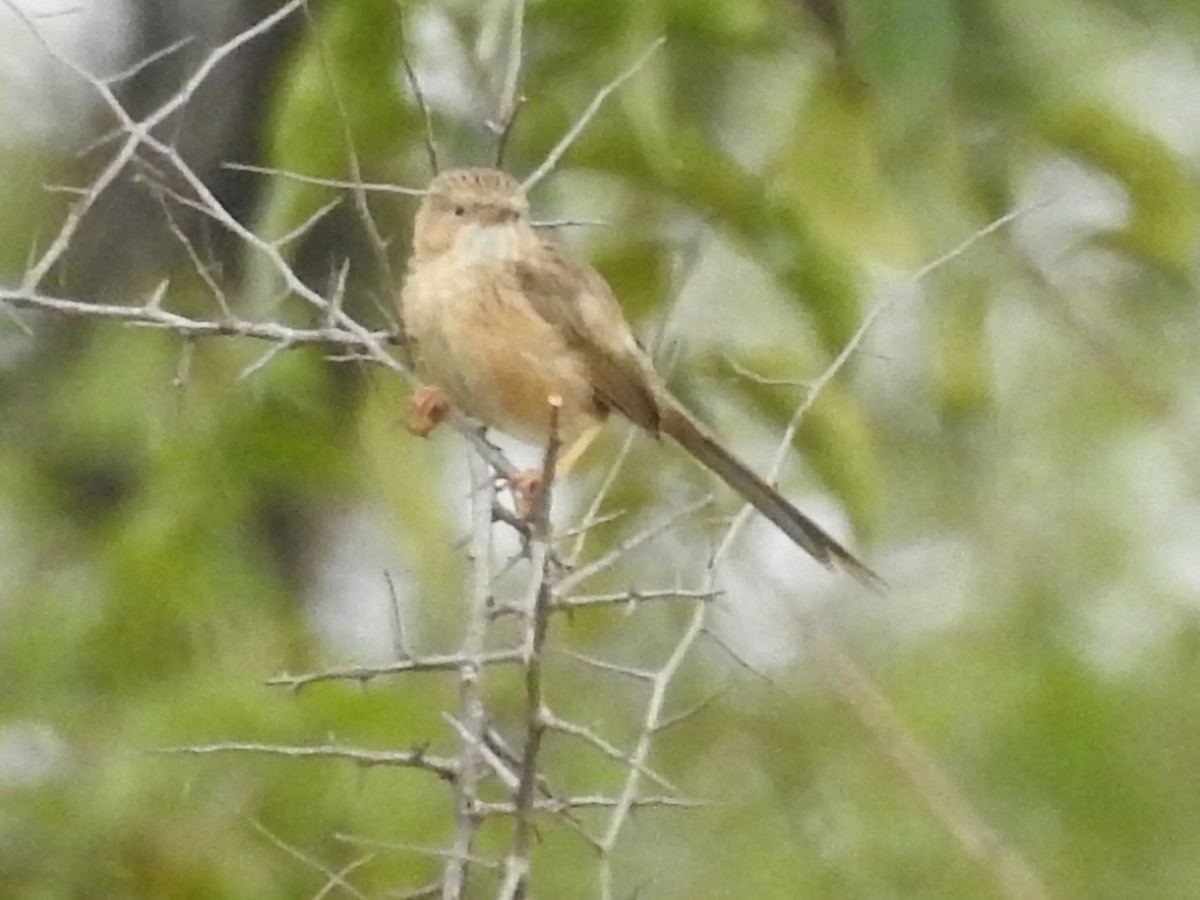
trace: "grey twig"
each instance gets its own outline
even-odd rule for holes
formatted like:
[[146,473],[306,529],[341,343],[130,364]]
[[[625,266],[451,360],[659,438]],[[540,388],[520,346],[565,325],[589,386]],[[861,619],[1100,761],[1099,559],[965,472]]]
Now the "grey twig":
[[[479,759],[486,763],[504,786],[511,791],[516,791],[519,785],[519,777],[513,770],[507,761],[490,745],[485,735],[475,736],[456,718],[448,713],[443,713],[443,718],[455,731],[462,742],[470,744],[478,754]],[[452,852],[448,857],[454,857]]]
[[607,469],[604,479],[580,521],[579,532],[568,558],[568,565],[575,566],[582,555],[590,529],[600,520],[600,509],[615,483],[628,457],[638,433],[637,429],[630,428],[627,433],[619,451]]
[[407,640],[407,630],[405,626],[403,611],[399,595],[394,580],[390,571],[384,570],[384,578],[388,590],[389,604],[389,611],[391,619],[393,651],[397,661],[409,660],[414,656]]
[[[558,798],[540,798],[533,803],[536,811],[557,814],[567,811],[589,809],[604,809],[611,810],[621,805],[619,798],[604,794],[570,796]],[[661,795],[646,795],[630,799],[627,810],[651,808],[678,809],[690,809],[703,808],[710,805],[700,801]],[[514,816],[518,813],[514,803],[502,801],[496,802],[479,802],[477,809],[481,818]]]
[[711,497],[706,496],[674,511],[648,527],[626,539],[611,551],[595,560],[574,570],[558,584],[557,591],[564,595],[569,594],[574,588],[598,574],[610,568],[632,550],[660,535],[682,520],[697,513],[711,502]]
[[509,31],[509,42],[504,76],[494,125],[497,135],[495,162],[496,168],[502,168],[507,147],[524,98],[519,94],[523,67],[524,53],[523,43],[525,12],[525,0],[512,0],[512,12]]
[[0,287],[0,304],[14,308],[35,310],[73,317],[116,320],[130,324],[159,328],[191,338],[214,336],[235,336],[263,340],[295,347],[316,344],[325,344],[363,350],[371,344],[379,346],[392,340],[389,333],[362,329],[352,332],[338,325],[319,328],[298,328],[275,322],[258,322],[232,317],[216,321],[193,318],[164,310],[161,305],[167,285],[163,282],[148,301],[137,305],[110,304],[69,299],[41,293],[34,290]]
[[300,675],[281,674],[270,679],[265,683],[272,686],[282,686],[294,690],[299,690],[313,684],[332,681],[350,681],[367,682],[378,678],[413,672],[449,672],[460,671],[465,665],[481,667],[521,663],[524,658],[520,649],[485,652],[469,655],[464,651],[451,654],[426,656],[401,660],[381,666],[346,666]]
[[426,191],[422,188],[415,188],[385,183],[360,182],[315,176],[272,167],[241,163],[227,162],[222,167],[226,169],[268,175],[307,184],[347,190],[361,190],[372,192],[399,194],[407,196],[423,196]]
[[599,110],[607,98],[641,69],[666,41],[666,36],[660,36],[625,70],[598,91],[577,121],[555,147],[551,151],[541,165],[525,179],[522,186],[527,191],[531,190],[552,171]]
[[533,830],[533,815],[538,783],[540,752],[546,729],[543,677],[544,649],[550,621],[554,571],[550,541],[550,516],[554,481],[560,446],[558,423],[562,400],[554,395],[549,402],[549,438],[543,461],[540,484],[534,496],[533,511],[533,581],[526,616],[524,650],[525,734],[520,763],[520,779],[516,796],[517,820],[511,851],[506,861],[505,883],[500,896],[506,898],[522,897],[526,894]]
[[678,794],[680,790],[665,778],[646,765],[640,764],[628,754],[590,729],[559,717],[550,710],[543,712],[546,728],[575,737],[589,744],[606,756],[626,766],[639,768],[642,774],[665,790]]
[[702,700],[683,710],[659,721],[655,727],[656,734],[660,734],[696,716],[718,699],[726,694],[730,688],[728,686],[707,696]]
[[[428,847],[396,841],[380,840],[349,834],[340,833],[332,835],[335,840],[355,846],[382,851],[389,851],[439,859],[446,859],[451,853],[440,847]],[[489,869],[498,869],[500,865],[496,861],[480,856],[474,856],[469,860],[473,865]]]
[[408,54],[407,41],[408,34],[405,7],[403,0],[397,0],[396,4],[398,20],[400,24],[401,58],[406,78],[423,121],[425,150],[430,167],[431,178],[440,171],[439,154],[433,128],[432,115],[419,81]]
[[[483,738],[487,723],[481,683],[485,671],[486,641],[492,585],[492,534],[491,529],[494,489],[490,469],[483,458],[470,453],[472,528],[471,556],[472,562],[472,593],[463,640],[459,652],[461,660],[457,668],[459,684],[459,720],[462,727],[457,755],[460,773],[455,785],[455,815],[451,851],[443,870],[442,893],[444,900],[459,900],[465,895],[469,878],[469,862],[478,825],[478,783],[483,774],[481,770]],[[525,654],[519,653],[517,658],[523,661]]]
[[332,759],[348,761],[363,767],[400,767],[424,769],[447,781],[455,780],[459,771],[455,759],[429,754],[423,747],[405,751],[373,750],[337,745],[292,746],[247,742],[219,742],[210,744],[177,746],[157,749],[158,753],[192,755],[235,754],[251,754],[277,756],[298,759]]
[[642,682],[653,681],[655,673],[650,670],[623,665],[570,650],[558,650],[561,654],[591,667],[604,671],[622,675]]
[[106,85],[116,85],[133,77],[145,69],[162,59],[176,52],[191,43],[195,39],[190,36],[186,36],[166,46],[143,57],[124,69],[103,79]]
[[317,859],[286,842],[253,817],[247,817],[247,822],[255,830],[283,852],[307,866],[325,875],[327,879],[326,888],[315,896],[314,900],[328,895],[328,890],[336,886],[359,900],[369,900],[368,896],[346,881],[346,876],[369,861],[371,857],[364,857],[335,872]]
[[[671,588],[642,591],[634,589],[628,591],[589,595],[580,595],[564,598],[554,597],[551,602],[551,608],[555,611],[571,612],[584,609],[620,607],[635,607],[643,603],[654,603],[699,600],[714,600],[723,594],[719,591],[702,591]],[[521,607],[513,602],[494,606],[493,616],[510,615],[521,611]]]

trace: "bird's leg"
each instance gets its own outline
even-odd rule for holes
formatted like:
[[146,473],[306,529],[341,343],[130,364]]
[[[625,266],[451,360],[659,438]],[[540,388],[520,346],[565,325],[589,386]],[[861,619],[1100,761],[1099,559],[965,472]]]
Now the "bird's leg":
[[[519,513],[527,519],[531,516],[535,507],[535,501],[543,485],[543,472],[539,469],[528,469],[515,473],[508,482],[517,494]],[[597,421],[584,430],[560,455],[555,466],[555,477],[561,478],[566,476],[601,432],[603,421]]]
[[432,433],[444,419],[449,409],[449,403],[441,390],[435,387],[422,387],[414,391],[410,400],[410,410],[406,422],[406,427],[409,432],[420,437],[425,437]]

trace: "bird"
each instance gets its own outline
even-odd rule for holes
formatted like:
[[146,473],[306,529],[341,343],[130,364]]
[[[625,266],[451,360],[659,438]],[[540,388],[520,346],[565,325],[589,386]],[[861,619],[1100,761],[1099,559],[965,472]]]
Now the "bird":
[[[591,443],[614,411],[655,437],[666,435],[744,498],[803,550],[831,571],[841,570],[880,594],[886,589],[885,581],[730,452],[672,393],[635,337],[611,288],[596,270],[534,227],[525,190],[510,174],[494,168],[455,168],[438,173],[425,190],[414,219],[411,250],[400,295],[400,314],[422,387],[413,393],[407,427],[417,435],[429,435],[452,407],[490,427],[532,444],[546,447],[553,424],[562,449],[556,471],[565,476]],[[537,475],[529,472],[521,487],[534,489]]]

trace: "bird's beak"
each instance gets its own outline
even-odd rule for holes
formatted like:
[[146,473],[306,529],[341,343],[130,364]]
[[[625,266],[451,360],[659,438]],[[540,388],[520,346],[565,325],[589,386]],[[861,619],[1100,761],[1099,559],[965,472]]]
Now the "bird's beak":
[[513,218],[512,210],[508,207],[497,205],[488,205],[478,208],[478,220],[480,225],[487,226],[491,226],[503,224]]

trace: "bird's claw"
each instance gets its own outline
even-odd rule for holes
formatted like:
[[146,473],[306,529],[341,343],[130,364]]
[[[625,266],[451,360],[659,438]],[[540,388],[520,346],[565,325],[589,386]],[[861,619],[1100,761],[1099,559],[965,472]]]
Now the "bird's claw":
[[421,387],[412,394],[410,402],[410,411],[405,423],[408,431],[416,436],[425,437],[432,433],[445,418],[449,410],[449,404],[441,390],[434,387]]
[[518,512],[523,518],[528,519],[532,518],[536,509],[536,505],[543,486],[542,472],[537,469],[528,469],[513,474],[508,480],[511,488],[515,491]]

